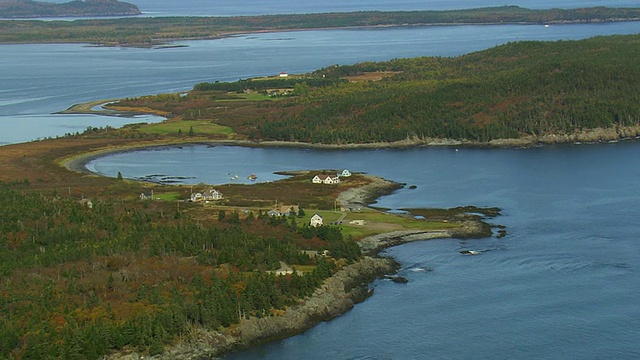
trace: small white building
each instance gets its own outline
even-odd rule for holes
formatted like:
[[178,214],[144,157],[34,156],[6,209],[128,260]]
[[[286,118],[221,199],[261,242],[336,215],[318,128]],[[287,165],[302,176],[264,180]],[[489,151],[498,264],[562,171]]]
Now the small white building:
[[316,213],[311,218],[310,222],[310,226],[315,227],[322,226],[323,224],[323,217]]
[[203,195],[205,200],[208,201],[220,200],[223,199],[223,194],[220,192],[214,189],[210,189],[206,191],[205,191]]
[[202,193],[192,193],[189,199],[193,202],[207,201],[211,201],[220,200],[224,198],[222,193],[214,189],[209,189]]
[[350,177],[352,174],[348,169],[344,169],[340,174],[337,174],[341,177]]
[[280,72],[279,75],[279,77],[287,77],[289,76],[288,73],[284,72]]
[[195,202],[204,201],[204,198],[203,194],[198,192],[199,193],[191,193],[190,198],[191,202]]
[[326,184],[339,184],[340,182],[340,178],[337,176],[332,176],[334,177],[329,176],[324,182]]
[[325,181],[324,180],[329,176],[327,175],[315,175],[312,179],[312,183],[321,184]]
[[312,178],[312,182],[314,183],[321,184],[336,184],[340,183],[340,180],[338,176],[333,176],[321,174],[317,174]]

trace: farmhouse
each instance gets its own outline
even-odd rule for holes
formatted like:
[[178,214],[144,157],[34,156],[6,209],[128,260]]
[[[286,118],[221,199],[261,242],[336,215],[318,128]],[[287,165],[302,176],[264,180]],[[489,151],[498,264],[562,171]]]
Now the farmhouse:
[[211,189],[207,190],[202,193],[192,193],[189,199],[193,202],[208,201],[212,201],[219,200],[223,199],[223,194],[220,192],[214,189]]
[[312,182],[318,184],[336,184],[340,183],[340,178],[337,176],[333,176],[321,174],[317,174],[312,178]]
[[315,227],[322,226],[323,224],[323,217],[316,213],[311,218],[310,222],[310,226]]

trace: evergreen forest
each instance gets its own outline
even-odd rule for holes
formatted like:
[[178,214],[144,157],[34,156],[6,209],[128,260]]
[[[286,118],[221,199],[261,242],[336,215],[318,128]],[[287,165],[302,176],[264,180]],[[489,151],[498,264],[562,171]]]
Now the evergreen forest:
[[[318,228],[297,225],[295,217],[269,217],[263,212],[246,214],[221,210],[216,220],[202,221],[192,219],[183,211],[172,212],[141,201],[108,202],[96,200],[92,203],[51,192],[29,191],[29,183],[0,184],[0,286],[0,358],[27,359],[97,359],[112,350],[127,348],[154,355],[163,352],[165,346],[184,338],[194,328],[217,329],[235,324],[243,317],[273,316],[281,309],[311,295],[315,288],[341,264],[358,259],[361,251],[355,241],[344,238],[338,227],[326,226]],[[280,261],[300,269],[300,273],[278,276],[269,271],[280,268]],[[301,250],[330,251],[331,257],[311,256]]]

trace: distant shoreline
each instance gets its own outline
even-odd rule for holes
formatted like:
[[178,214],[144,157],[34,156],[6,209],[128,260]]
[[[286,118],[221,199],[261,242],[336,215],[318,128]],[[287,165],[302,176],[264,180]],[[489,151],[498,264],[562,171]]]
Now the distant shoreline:
[[[55,28],[49,27],[50,24],[27,20],[2,20],[4,31],[2,43],[84,43],[105,46],[161,47],[176,41],[216,39],[243,34],[314,30],[440,26],[475,25],[543,25],[640,21],[640,8],[589,7],[574,9],[529,9],[517,6],[494,6],[488,7],[446,10],[366,11],[337,12],[244,16],[208,16],[192,17],[184,16],[162,17],[143,17],[120,19],[92,19],[89,25],[83,20],[75,20],[67,23],[57,24]],[[113,29],[114,24],[126,26],[131,31],[122,31],[114,36]]]
[[[551,21],[547,24],[538,21],[516,22],[480,22],[458,23],[428,23],[406,24],[370,25],[357,25],[349,26],[294,28],[272,29],[225,31],[211,35],[190,37],[188,36],[179,36],[171,38],[167,38],[149,43],[131,43],[111,42],[99,43],[93,42],[87,39],[73,40],[64,40],[60,39],[52,40],[6,41],[0,41],[0,45],[39,44],[84,44],[96,47],[121,47],[162,49],[166,48],[187,47],[187,45],[173,44],[179,41],[193,41],[220,40],[236,36],[240,36],[256,34],[266,34],[311,31],[374,29],[408,28],[417,27],[446,27],[469,26],[505,26],[509,25],[528,26],[538,25],[542,26],[557,25],[586,24],[620,22],[639,22],[640,18],[623,18],[625,19],[605,20],[597,20],[591,21],[577,20]],[[0,18],[0,21],[13,21],[13,19],[4,19]],[[17,19],[15,20],[33,21],[37,20]]]

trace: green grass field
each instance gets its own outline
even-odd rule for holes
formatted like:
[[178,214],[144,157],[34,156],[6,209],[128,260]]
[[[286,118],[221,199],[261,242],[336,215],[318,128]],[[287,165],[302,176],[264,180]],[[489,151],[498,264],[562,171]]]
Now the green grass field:
[[182,198],[179,192],[166,192],[164,193],[154,193],[154,200],[169,201],[185,200],[183,195]]
[[[374,210],[365,209],[360,212],[347,212],[340,226],[345,237],[351,236],[355,239],[360,239],[368,236],[386,232],[417,229],[418,230],[436,230],[457,227],[458,225],[453,223],[439,222],[433,222],[416,219],[406,216],[396,215]],[[343,213],[331,211],[315,211],[310,209],[305,211],[305,215],[298,223],[309,223],[311,217],[316,213],[323,217],[325,225],[330,225],[340,219]],[[351,220],[363,220],[365,225],[350,224]]]

